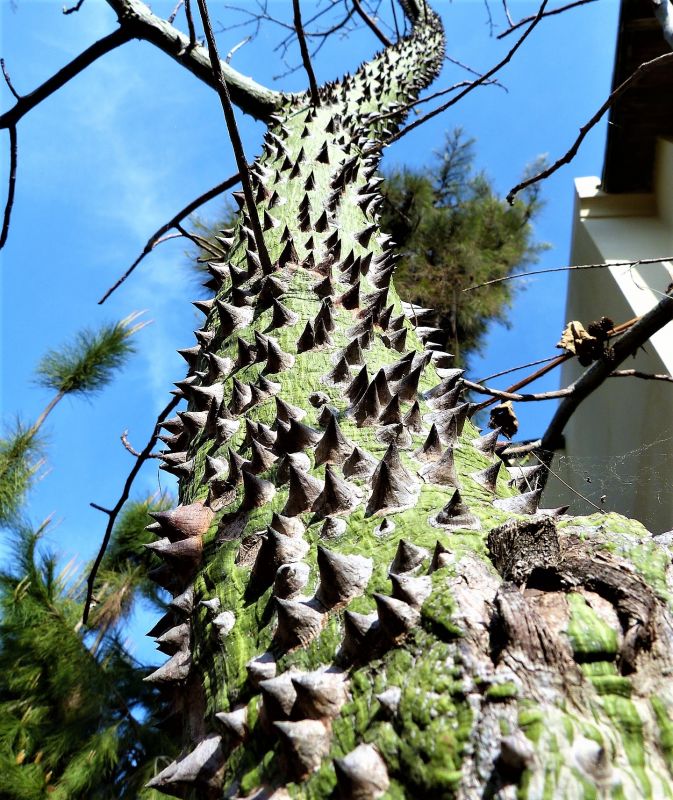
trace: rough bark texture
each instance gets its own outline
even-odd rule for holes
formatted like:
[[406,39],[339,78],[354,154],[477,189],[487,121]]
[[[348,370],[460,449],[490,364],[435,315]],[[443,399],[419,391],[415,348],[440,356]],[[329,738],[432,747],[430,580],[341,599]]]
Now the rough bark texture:
[[199,305],[207,316],[195,347],[182,351],[191,369],[181,387],[190,409],[167,423],[165,469],[181,476],[180,507],[157,516],[155,549],[166,561],[154,578],[175,593],[173,609],[152,631],[173,656],[149,678],[174,693],[183,729],[184,755],[154,778],[152,785],[178,797],[425,798],[672,797],[673,746],[669,553],[638,525],[611,514],[577,519],[537,509],[538,493],[498,466],[493,435],[480,438],[461,396],[460,372],[451,368],[450,357],[423,343],[431,333],[402,304],[391,285],[395,247],[377,227],[378,148],[393,124],[372,119],[416,96],[441,68],[444,34],[434,13],[414,5],[406,9],[415,22],[413,33],[334,86],[322,87],[319,108],[308,97],[288,99],[268,130],[263,153],[253,167],[257,207],[274,271],[264,275],[244,208],[235,228],[221,236],[222,258],[210,265],[216,301]]

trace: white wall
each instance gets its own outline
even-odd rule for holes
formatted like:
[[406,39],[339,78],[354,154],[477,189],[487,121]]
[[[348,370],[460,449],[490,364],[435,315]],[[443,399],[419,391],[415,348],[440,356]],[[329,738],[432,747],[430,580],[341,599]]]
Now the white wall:
[[[610,378],[580,406],[565,428],[565,450],[558,453],[553,468],[562,480],[606,510],[614,510],[642,521],[654,534],[673,529],[673,384],[632,378]],[[575,180],[576,198],[571,264],[601,263],[673,256],[673,142],[660,140],[657,149],[655,191],[650,195],[605,195],[598,189],[599,178],[582,178]],[[673,263],[627,267],[614,266],[570,273],[565,319],[587,323],[604,315],[618,324],[644,313],[656,304],[673,278]],[[643,352],[621,365],[623,369],[634,368],[649,373],[673,374],[673,325],[669,325],[654,336]],[[552,476],[545,494],[544,506],[553,506],[570,503],[574,513],[592,513],[594,509]],[[567,386],[584,371],[574,358],[563,366],[562,386]]]

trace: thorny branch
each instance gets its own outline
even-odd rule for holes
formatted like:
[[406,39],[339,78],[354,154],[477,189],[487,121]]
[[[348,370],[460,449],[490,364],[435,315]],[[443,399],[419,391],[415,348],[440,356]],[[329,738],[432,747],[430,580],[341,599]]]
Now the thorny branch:
[[666,262],[673,261],[673,256],[664,257],[632,260],[626,261],[616,261],[579,265],[575,265],[522,272],[501,277],[468,287],[461,291],[468,292],[481,288],[506,281],[522,278],[529,276],[576,270],[601,269],[624,266],[631,268],[643,265],[656,264]]
[[649,71],[655,68],[673,61],[673,53],[668,53],[641,64],[618,88],[614,90],[586,124],[580,127],[580,133],[568,151],[553,164],[540,172],[524,180],[512,188],[508,194],[506,200],[511,206],[515,197],[520,191],[549,177],[565,165],[570,163],[578,151],[581,144],[588,133],[600,120],[606,112],[620,96]]
[[108,521],[100,549],[93,564],[87,580],[87,593],[84,606],[82,621],[86,625],[89,616],[93,594],[94,585],[97,573],[109,543],[118,515],[128,499],[132,485],[143,464],[149,458],[158,438],[160,424],[164,421],[179,403],[181,398],[173,397],[157,418],[153,434],[136,459],[131,470],[128,475],[120,497],[113,509],[107,509],[96,504],[90,505],[108,515]]
[[416,120],[402,128],[398,132],[388,139],[388,144],[391,144],[432,118],[442,113],[455,104],[480,85],[486,82],[495,74],[507,65],[542,18],[548,0],[543,0],[538,13],[523,34],[502,60],[485,73],[457,95],[446,103],[420,117]]
[[210,200],[231,188],[239,182],[241,176],[237,173],[203,193],[188,204],[151,235],[140,254],[121,277],[106,292],[98,302],[99,305],[103,304],[108,298],[130,275],[145,257],[160,243],[165,240],[164,236],[198,208]]
[[[579,6],[585,5],[589,3],[596,2],[596,0],[573,0],[575,1],[563,6],[547,11],[542,15],[545,17],[554,16]],[[522,19],[515,23],[510,19],[509,14],[507,14],[510,27],[499,34],[496,38],[500,40],[506,37],[519,28],[528,23],[533,19],[533,16],[529,16]]]

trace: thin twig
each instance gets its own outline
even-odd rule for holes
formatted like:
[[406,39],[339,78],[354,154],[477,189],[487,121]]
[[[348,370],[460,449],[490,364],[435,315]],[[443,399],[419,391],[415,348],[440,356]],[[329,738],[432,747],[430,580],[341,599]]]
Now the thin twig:
[[[573,357],[573,353],[564,353],[550,361],[547,365],[542,367],[530,375],[518,382],[508,387],[504,392],[508,393],[516,392],[519,389],[531,383],[541,377],[567,360]],[[475,411],[481,410],[493,404],[495,399],[487,400],[476,406]]]
[[553,355],[552,357],[541,359],[494,373],[476,381],[476,383],[482,384],[486,381],[494,379],[520,370],[525,369],[542,364],[547,363],[558,357]]
[[270,259],[266,246],[253,194],[249,169],[236,121],[228,89],[223,75],[222,68],[205,0],[197,0],[207,42],[209,56],[218,94],[222,107],[243,188],[248,215],[253,232],[263,272],[268,275],[272,270]]
[[174,226],[180,233],[184,237],[188,239],[198,247],[208,252],[211,256],[211,257],[216,259],[220,257],[220,253],[204,238],[193,232],[187,231],[179,222]]
[[615,370],[607,377],[634,377],[645,380],[651,380],[669,382],[673,382],[673,376],[667,374],[647,373],[633,369],[629,369],[625,370]]
[[10,167],[8,179],[8,183],[7,198],[4,211],[2,229],[0,233],[0,251],[4,246],[8,237],[12,211],[15,197],[16,180],[16,176],[18,160],[18,151],[17,130],[16,125],[9,126],[10,148]]
[[538,173],[524,180],[512,188],[505,199],[511,206],[516,195],[522,190],[549,177],[565,165],[570,163],[578,151],[581,144],[588,133],[598,122],[619,97],[644,75],[654,68],[673,61],[673,53],[667,53],[649,61],[641,63],[631,75],[618,88],[614,90],[586,124],[580,127],[580,133],[573,144],[566,153],[550,166]]
[[368,14],[364,10],[359,0],[353,0],[353,4],[356,11],[370,29],[386,48],[393,44],[378,27]]
[[185,0],[185,13],[188,26],[189,38],[189,48],[194,49],[197,45],[197,41],[190,0]]
[[0,58],[0,65],[4,79],[10,91],[16,100],[20,100],[22,98],[15,89],[12,83],[11,78],[7,69],[6,64],[4,58]]
[[82,617],[83,625],[87,623],[93,595],[93,590],[96,576],[110,540],[117,517],[128,499],[132,485],[143,464],[150,456],[151,452],[157,441],[160,425],[180,402],[180,398],[174,397],[158,416],[153,433],[143,450],[136,459],[123,487],[122,494],[113,509],[109,510],[93,503],[90,505],[108,515],[108,520],[102,543],[87,579],[87,593]]
[[176,4],[173,9],[170,15],[168,16],[167,21],[171,24],[173,24],[176,18],[179,11],[184,4],[184,0],[177,0]]
[[314,106],[320,106],[320,99],[318,87],[310,56],[307,45],[302,22],[300,4],[299,0],[293,0],[293,21],[300,49],[303,65],[308,77],[311,97]]
[[648,312],[634,322],[624,334],[615,341],[602,357],[593,363],[571,386],[572,393],[563,400],[557,409],[542,439],[542,445],[545,450],[554,450],[568,421],[578,406],[628,357],[632,355],[659,330],[673,319],[673,299],[668,293]]
[[391,0],[390,4],[391,6],[392,13],[394,24],[395,32],[397,40],[401,39],[400,38],[400,33],[397,16],[396,9],[396,5],[395,0]]
[[[122,443],[126,450],[131,453],[134,457],[140,458],[142,454],[138,451],[134,449],[128,440],[128,430],[125,430],[120,437]],[[146,458],[159,458],[159,455],[151,453]]]
[[576,270],[601,269],[620,266],[634,267],[642,265],[655,264],[669,261],[673,261],[673,256],[656,258],[605,262],[591,264],[575,265],[522,272],[501,277],[468,287],[461,291],[468,292],[481,288],[499,283],[529,276]]
[[520,38],[503,59],[455,97],[437,108],[420,117],[400,130],[389,139],[387,143],[391,144],[432,118],[438,115],[457,103],[464,97],[480,85],[488,80],[497,72],[508,64],[541,19],[548,0],[543,0],[537,15]]
[[516,402],[526,402],[543,401],[553,399],[557,399],[569,396],[571,389],[567,387],[563,389],[539,393],[523,394],[500,390],[467,380],[463,378],[463,384],[468,388],[480,394],[485,394],[497,399]]
[[[388,112],[383,112],[368,119],[368,124],[372,124],[385,119],[399,116],[417,106],[462,88],[472,86],[474,81],[465,80],[456,83],[444,89],[439,90],[427,96],[411,101]],[[480,85],[500,85],[498,81],[493,80],[480,83]]]
[[225,60],[227,64],[231,63],[233,56],[238,50],[252,39],[252,36],[248,35],[243,39],[231,48],[227,54]]
[[73,6],[69,7],[63,7],[62,12],[65,16],[79,11],[83,4],[85,0],[78,0]]
[[[575,0],[575,1],[561,7],[545,12],[543,16],[547,17],[557,15],[576,7],[584,5],[589,3],[596,2],[596,0]],[[511,24],[509,28],[497,35],[497,39],[503,39],[522,26],[528,23],[533,18],[530,16],[522,19],[516,23],[513,23],[508,13],[508,22]]]
[[601,513],[606,513],[605,510],[594,503],[569,484],[555,472],[551,468],[549,463],[547,463],[534,452],[529,453],[551,474],[572,492],[583,500]]
[[[515,25],[513,21],[507,4],[507,0],[502,0],[502,3],[505,15],[509,25],[512,27]],[[496,38],[499,38],[503,35],[501,34]],[[525,23],[518,23],[519,25]]]
[[125,28],[119,28],[112,33],[97,41],[30,93],[20,97],[12,108],[0,115],[0,128],[9,128],[14,125],[29,111],[52,94],[93,63],[99,58],[129,41],[133,38],[133,33]]
[[104,303],[108,298],[130,275],[145,257],[160,243],[169,239],[164,235],[172,229],[202,205],[236,185],[240,179],[238,173],[208,190],[193,200],[176,214],[166,223],[159,228],[148,240],[140,254],[121,277],[106,292],[98,302],[99,305]]

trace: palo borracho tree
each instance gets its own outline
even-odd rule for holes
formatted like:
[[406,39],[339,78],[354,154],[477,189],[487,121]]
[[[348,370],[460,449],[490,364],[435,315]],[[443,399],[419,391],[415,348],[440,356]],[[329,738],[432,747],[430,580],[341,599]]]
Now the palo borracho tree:
[[[384,48],[351,75],[319,87],[311,68],[297,0],[293,17],[311,90],[298,96],[272,92],[233,71],[218,56],[204,0],[187,6],[191,39],[136,0],[107,0],[119,15],[119,30],[82,57],[70,73],[134,36],[152,42],[218,89],[240,172],[239,218],[212,249],[209,267],[212,298],[198,303],[205,316],[194,346],[182,350],[189,372],[178,388],[188,407],[164,423],[164,468],[180,479],[180,505],[155,515],[153,549],[165,562],[152,578],[174,595],[168,612],[153,630],[174,652],[147,680],[171,694],[182,721],[181,755],[151,779],[150,786],[179,797],[393,797],[665,797],[673,795],[671,649],[667,551],[637,524],[612,515],[578,518],[539,508],[540,492],[530,471],[508,472],[498,455],[498,429],[480,436],[463,395],[467,384],[447,353],[435,348],[422,311],[402,304],[393,286],[395,243],[380,230],[380,149],[422,123],[423,116],[405,124],[409,108],[437,74],[445,52],[441,20],[424,0],[401,2],[409,30],[392,44],[378,31]],[[673,315],[673,300],[666,297],[597,358],[580,389],[563,400],[555,426],[581,396]],[[268,123],[263,153],[249,165],[237,130],[231,102]],[[0,117],[10,130],[39,94]],[[198,46],[195,29],[201,18],[208,47]],[[524,30],[526,37],[544,12],[545,4]]]

